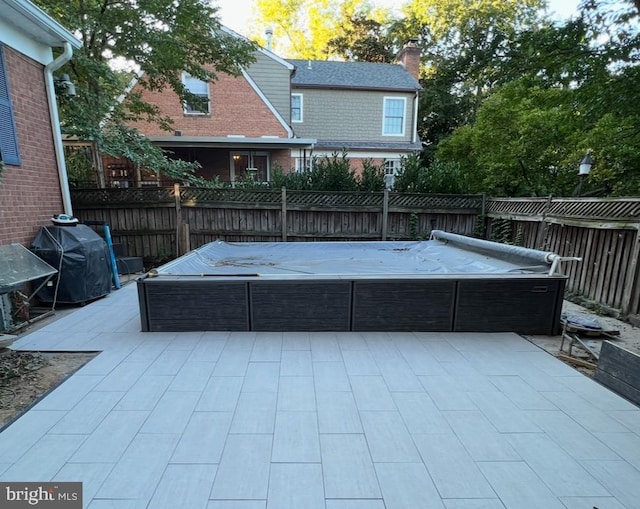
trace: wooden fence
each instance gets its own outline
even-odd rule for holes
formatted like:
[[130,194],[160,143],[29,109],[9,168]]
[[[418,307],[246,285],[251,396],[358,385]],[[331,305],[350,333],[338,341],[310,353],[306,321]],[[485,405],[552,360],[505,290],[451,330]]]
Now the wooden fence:
[[640,314],[639,262],[640,242],[640,198],[616,199],[562,198],[522,199],[488,199],[486,203],[487,211],[487,234],[489,238],[508,236],[510,241],[526,247],[552,251],[566,257],[580,257],[583,261],[568,263],[563,270],[569,277],[566,290],[571,294],[577,295],[624,316],[631,316],[637,319]]
[[468,235],[486,234],[487,238],[555,252],[563,256],[580,257],[582,262],[569,262],[564,268],[569,277],[567,290],[624,316],[640,316],[639,262],[640,240],[640,199],[544,198],[509,199],[485,199],[480,195],[454,196],[380,192],[323,192],[278,190],[208,189],[175,186],[171,188],[99,189],[73,190],[72,197],[75,214],[81,221],[103,221],[110,224],[114,241],[123,244],[131,256],[141,256],[148,260],[161,261],[217,239],[232,241],[406,240],[424,238],[433,228]]

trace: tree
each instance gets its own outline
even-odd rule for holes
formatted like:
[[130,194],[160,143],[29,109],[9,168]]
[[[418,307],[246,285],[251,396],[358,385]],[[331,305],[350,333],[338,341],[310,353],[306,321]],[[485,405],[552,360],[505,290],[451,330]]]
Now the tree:
[[384,63],[393,62],[396,53],[393,41],[386,32],[384,24],[369,17],[366,13],[356,12],[350,16],[346,15],[340,25],[339,34],[328,41],[328,51],[348,61],[358,61]]
[[[316,59],[322,60],[334,57],[341,57],[351,51],[344,45],[353,40],[354,34],[361,34],[367,30],[373,30],[373,36],[369,43],[354,49],[354,54],[360,55],[363,51],[378,57],[379,52],[387,51],[383,42],[373,53],[371,46],[375,39],[376,23],[384,24],[390,13],[385,9],[373,9],[367,0],[257,0],[256,4],[258,13],[256,24],[262,30],[267,27],[272,27],[274,36],[272,47],[280,54],[289,58]],[[258,41],[262,41],[262,34],[253,34]]]
[[213,6],[206,0],[182,0],[178,2],[167,0],[36,0],[42,8],[73,32],[78,34],[83,44],[70,63],[59,71],[68,73],[76,86],[77,97],[61,99],[62,128],[65,133],[96,144],[98,151],[120,158],[128,141],[135,139],[139,152],[136,162],[154,170],[163,169],[175,177],[192,178],[195,166],[172,161],[145,138],[125,126],[129,120],[144,120],[157,123],[166,129],[170,129],[170,120],[163,117],[158,109],[143,101],[141,92],[122,94],[135,73],[140,76],[139,85],[144,89],[159,90],[169,87],[184,101],[197,99],[183,87],[181,76],[183,71],[204,80],[215,80],[217,73],[239,74],[242,67],[253,61],[254,45],[222,31]]

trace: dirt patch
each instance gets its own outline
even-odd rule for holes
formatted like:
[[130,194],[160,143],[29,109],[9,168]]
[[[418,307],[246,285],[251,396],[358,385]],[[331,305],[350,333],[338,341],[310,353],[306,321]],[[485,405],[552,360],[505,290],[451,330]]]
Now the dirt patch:
[[0,351],[0,430],[24,412],[40,398],[58,385],[94,357],[97,354],[90,352],[72,352],[58,353],[17,351],[5,349]]

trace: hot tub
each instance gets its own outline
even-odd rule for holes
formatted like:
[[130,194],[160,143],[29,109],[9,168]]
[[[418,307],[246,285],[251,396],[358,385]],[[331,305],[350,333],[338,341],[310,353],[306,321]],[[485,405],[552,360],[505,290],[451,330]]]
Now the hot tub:
[[142,331],[405,331],[514,332],[532,334],[558,334],[566,276],[559,273],[560,258],[557,254],[480,240],[434,230],[430,241],[406,242],[226,243],[221,241],[208,244],[145,275],[137,281]]

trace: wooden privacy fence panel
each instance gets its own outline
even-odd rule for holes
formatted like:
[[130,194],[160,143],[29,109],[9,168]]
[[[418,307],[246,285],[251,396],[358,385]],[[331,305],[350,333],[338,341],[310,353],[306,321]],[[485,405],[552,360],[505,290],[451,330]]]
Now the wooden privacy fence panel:
[[551,251],[567,257],[580,257],[583,261],[566,263],[563,270],[569,277],[566,290],[625,315],[640,315],[640,289],[638,285],[640,271],[638,260],[640,249],[640,198],[604,199],[578,198],[540,198],[536,199],[487,199],[488,222],[487,231],[494,237],[502,221],[509,220],[511,240],[523,246]]
[[465,234],[472,234],[477,216],[483,208],[483,197],[476,195],[428,195],[413,193],[296,191],[265,189],[213,189],[175,186],[171,188],[102,189],[72,190],[72,198],[76,215],[83,221],[104,221],[110,224],[114,241],[124,245],[129,255],[155,259],[164,259],[219,239],[227,241],[404,240],[421,238],[435,228]]

